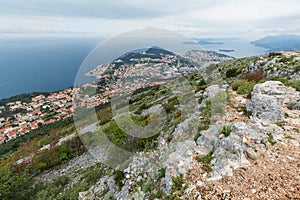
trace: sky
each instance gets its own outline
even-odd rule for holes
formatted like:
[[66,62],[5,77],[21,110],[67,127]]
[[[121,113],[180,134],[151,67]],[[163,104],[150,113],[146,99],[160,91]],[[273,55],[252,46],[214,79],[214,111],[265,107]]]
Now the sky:
[[283,34],[300,34],[300,0],[294,0],[189,0],[185,1],[181,0],[123,0],[117,1],[99,0],[5,0],[0,0],[0,35],[10,37],[22,37],[27,36],[31,37],[46,36],[50,35],[55,36],[89,36],[93,35],[101,37],[108,37],[124,32],[137,29],[149,27],[162,28],[170,30],[177,31],[190,37],[211,37],[215,38],[226,37],[235,37],[258,38],[268,35]]

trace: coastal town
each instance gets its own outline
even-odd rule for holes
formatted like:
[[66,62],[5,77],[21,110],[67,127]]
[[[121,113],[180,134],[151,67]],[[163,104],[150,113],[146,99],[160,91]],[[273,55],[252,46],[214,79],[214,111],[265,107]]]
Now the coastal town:
[[152,86],[164,84],[170,80],[175,79],[184,75],[201,69],[210,65],[211,64],[233,59],[232,57],[214,52],[211,51],[195,50],[187,52],[184,57],[172,53],[158,47],[152,47],[146,51],[138,53],[134,53],[132,52],[125,54],[111,63],[100,65],[85,75],[98,78],[98,87],[102,87],[102,91],[110,90],[114,93],[129,93],[134,91],[137,89]]

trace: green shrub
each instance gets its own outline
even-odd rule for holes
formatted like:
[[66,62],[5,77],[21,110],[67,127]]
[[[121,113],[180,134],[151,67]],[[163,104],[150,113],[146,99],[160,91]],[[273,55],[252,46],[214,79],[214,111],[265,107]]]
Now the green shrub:
[[211,106],[212,108],[212,112],[215,114],[223,114],[225,110],[224,106],[227,98],[227,94],[225,92],[221,92],[217,94],[211,99],[212,106]]
[[295,140],[295,138],[290,135],[285,134],[284,137],[287,139],[291,140]]
[[284,56],[280,58],[279,61],[280,62],[287,63],[288,62],[292,62],[293,61],[293,57],[288,57]]
[[194,137],[194,141],[196,142],[198,138],[199,138],[201,134],[200,133],[201,131],[206,130],[208,129],[211,122],[212,112],[212,102],[210,99],[206,101],[206,108],[202,111],[201,115],[204,119],[204,120],[200,122],[198,127],[198,131]]
[[201,104],[204,99],[205,99],[203,95],[200,95],[198,99],[198,104]]
[[236,68],[231,68],[227,70],[226,73],[226,78],[236,77],[238,75],[237,70]]
[[230,125],[226,125],[222,126],[222,128],[220,130],[220,135],[222,134],[226,135],[224,136],[227,137],[231,134],[232,130],[232,126]]
[[242,85],[238,88],[237,93],[240,94],[247,94],[249,97],[251,94],[251,93],[253,90],[255,83],[253,83],[249,82],[249,83]]
[[237,74],[241,74],[244,68],[242,66],[240,69],[239,67],[236,71]]
[[245,94],[249,96],[251,95],[251,91],[252,92],[255,85],[255,83],[253,82],[249,82],[246,80],[237,80],[232,83],[232,89],[236,91],[237,91],[238,94]]
[[300,70],[300,63],[294,66],[294,68],[295,72],[299,72]]
[[163,197],[164,193],[162,190],[158,190],[156,193],[152,194],[151,195],[151,199],[154,198],[152,199],[157,199],[155,198],[160,199]]
[[172,177],[172,185],[171,187],[173,191],[176,191],[181,190],[183,183],[184,183],[183,174],[180,174],[180,175],[176,177]]
[[294,88],[298,91],[300,91],[300,80],[298,80],[294,81],[290,80],[287,85]]
[[237,90],[240,85],[244,84],[245,80],[238,80],[234,81],[231,85],[232,88],[235,92]]
[[46,142],[45,138],[43,138],[39,140],[37,145],[39,149],[40,148],[43,147],[46,143]]
[[250,119],[250,115],[251,117],[253,113],[252,112],[252,111],[247,110],[246,106],[242,106],[244,107],[241,107],[241,109],[245,115],[247,115]]
[[123,186],[123,182],[121,181],[125,178],[125,174],[121,171],[116,171],[115,174],[115,179],[114,177],[116,184],[119,186],[120,190]]

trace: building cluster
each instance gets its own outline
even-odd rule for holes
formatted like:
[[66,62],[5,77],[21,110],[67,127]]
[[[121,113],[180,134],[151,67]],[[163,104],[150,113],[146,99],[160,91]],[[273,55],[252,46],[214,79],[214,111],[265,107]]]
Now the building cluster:
[[[22,98],[18,101],[13,102],[9,102],[5,105],[1,107],[0,120],[0,143],[2,143],[27,133],[38,128],[40,126],[54,123],[54,122],[65,119],[71,117],[73,112],[74,108],[72,104],[72,96],[73,90],[69,88],[65,90],[57,92],[52,93],[48,96],[43,95],[43,94],[33,97],[30,102],[22,102]],[[7,115],[3,114],[8,112],[12,114]]]

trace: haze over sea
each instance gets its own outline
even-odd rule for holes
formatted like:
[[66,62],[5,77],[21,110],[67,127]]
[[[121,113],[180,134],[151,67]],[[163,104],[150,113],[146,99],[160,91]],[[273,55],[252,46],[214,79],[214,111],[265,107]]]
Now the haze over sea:
[[[102,38],[57,38],[54,37],[50,38],[18,38],[0,39],[0,99],[24,93],[37,92],[44,92],[55,91],[67,88],[73,85],[75,80],[76,74],[82,62],[89,53],[97,44],[103,40]],[[230,41],[226,41],[223,45],[202,45],[205,49],[218,51],[218,49],[224,48],[235,49],[235,52],[227,54],[237,57],[243,57],[255,55],[260,55],[264,53],[265,49],[248,44],[241,40],[234,40],[230,46]]]

